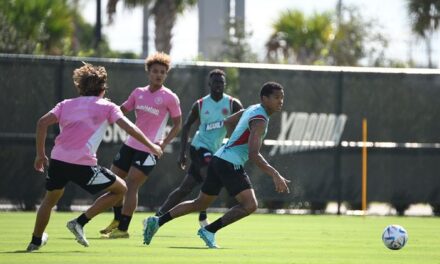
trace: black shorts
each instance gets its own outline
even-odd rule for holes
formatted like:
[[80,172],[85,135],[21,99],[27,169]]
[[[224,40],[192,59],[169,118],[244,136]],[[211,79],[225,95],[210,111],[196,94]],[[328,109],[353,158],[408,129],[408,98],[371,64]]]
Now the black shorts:
[[46,180],[46,189],[49,191],[63,189],[68,182],[71,181],[77,184],[82,188],[92,194],[98,193],[110,186],[116,181],[117,176],[108,169],[99,165],[95,166],[79,165],[65,162],[53,159],[51,159],[49,164],[48,173]]
[[143,172],[147,177],[156,165],[157,157],[151,153],[140,151],[123,144],[120,150],[115,157],[113,161],[113,165],[126,172],[128,172],[130,167],[132,166],[138,169]]
[[242,166],[236,166],[233,164],[218,157],[214,156],[208,166],[207,177],[202,186],[201,189],[202,192],[208,195],[217,196],[220,192],[222,187],[225,187],[228,192],[230,196],[234,197],[241,192],[248,189],[253,189],[249,177],[244,170]]
[[210,151],[204,148],[199,148],[198,151],[195,147],[191,146],[190,147],[190,152],[191,164],[188,170],[188,174],[192,176],[196,181],[200,183],[204,181],[204,180],[200,172],[201,169],[207,167],[213,155]]

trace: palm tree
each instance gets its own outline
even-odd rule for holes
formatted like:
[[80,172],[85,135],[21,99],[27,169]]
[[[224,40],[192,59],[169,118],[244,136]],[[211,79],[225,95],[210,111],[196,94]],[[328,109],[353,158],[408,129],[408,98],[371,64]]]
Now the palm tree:
[[[177,15],[183,12],[187,8],[193,6],[197,3],[197,0],[123,0],[126,7],[132,8],[140,6],[149,7],[149,12],[143,12],[154,16],[155,28],[155,44],[156,50],[165,52],[169,54],[172,48],[171,42],[172,36],[172,30],[176,21]],[[119,0],[109,0],[107,7],[107,11],[110,22],[112,16],[116,11],[116,5]],[[149,41],[144,35],[143,41]]]
[[429,69],[433,67],[432,60],[432,43],[431,43],[433,35],[439,27],[440,19],[440,0],[408,0],[407,5],[408,11],[410,18],[413,32],[417,34],[420,37],[425,40],[427,48],[428,65]]

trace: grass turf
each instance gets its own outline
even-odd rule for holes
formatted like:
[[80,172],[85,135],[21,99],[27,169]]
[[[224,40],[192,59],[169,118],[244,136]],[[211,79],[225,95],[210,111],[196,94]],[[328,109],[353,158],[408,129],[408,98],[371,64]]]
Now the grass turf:
[[[142,219],[150,215],[145,213],[136,213],[132,221],[129,231],[131,237],[127,239],[110,240],[100,239],[98,230],[106,226],[113,217],[110,213],[99,215],[84,228],[91,247],[86,248],[76,243],[72,235],[65,226],[67,221],[79,215],[79,213],[63,213],[53,212],[46,232],[50,235],[48,244],[36,252],[26,254],[25,250],[30,240],[36,213],[14,212],[0,212],[0,263],[58,263],[91,263],[95,264],[128,263],[292,263],[342,264],[347,263],[394,263],[398,264],[413,263],[440,263],[440,245],[437,240],[440,234],[440,218],[428,217],[369,217],[322,215],[271,215],[255,214],[219,231],[217,235],[217,242],[222,248],[218,250],[207,249],[201,239],[196,235],[198,223],[196,214],[185,216],[170,222],[160,229],[149,246],[142,245]],[[409,242],[402,250],[394,251],[385,248],[381,240],[382,230],[389,224],[400,224],[409,232]],[[211,220],[217,218],[219,214],[208,214]]]

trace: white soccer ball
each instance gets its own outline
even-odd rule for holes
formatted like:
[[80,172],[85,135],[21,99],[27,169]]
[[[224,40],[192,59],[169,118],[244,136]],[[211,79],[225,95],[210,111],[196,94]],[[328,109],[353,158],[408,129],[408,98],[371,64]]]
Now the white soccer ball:
[[382,240],[385,246],[390,249],[393,250],[398,250],[404,247],[408,240],[408,234],[407,232],[402,226],[398,225],[388,225],[384,230],[382,236]]

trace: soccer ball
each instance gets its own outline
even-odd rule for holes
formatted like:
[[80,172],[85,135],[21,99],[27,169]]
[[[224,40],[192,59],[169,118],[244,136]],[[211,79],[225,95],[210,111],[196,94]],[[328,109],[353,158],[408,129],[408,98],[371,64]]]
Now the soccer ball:
[[385,246],[390,249],[393,250],[398,250],[404,247],[408,240],[408,234],[407,232],[402,226],[398,225],[388,225],[384,230],[382,236],[382,240]]

